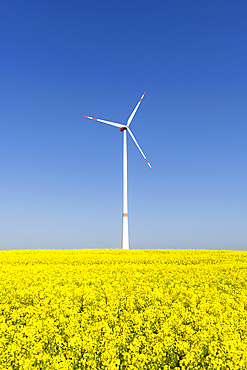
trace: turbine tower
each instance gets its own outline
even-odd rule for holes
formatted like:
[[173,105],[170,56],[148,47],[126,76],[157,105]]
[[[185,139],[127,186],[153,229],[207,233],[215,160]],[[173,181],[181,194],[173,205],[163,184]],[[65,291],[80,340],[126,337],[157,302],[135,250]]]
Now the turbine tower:
[[127,189],[127,132],[128,132],[139,150],[144,158],[151,169],[153,171],[151,166],[139,145],[129,127],[138,108],[146,92],[145,91],[137,104],[135,108],[128,119],[126,125],[95,118],[88,116],[84,116],[84,117],[120,128],[120,130],[123,134],[123,202],[122,225],[122,249],[129,250],[129,243],[128,220],[128,212]]

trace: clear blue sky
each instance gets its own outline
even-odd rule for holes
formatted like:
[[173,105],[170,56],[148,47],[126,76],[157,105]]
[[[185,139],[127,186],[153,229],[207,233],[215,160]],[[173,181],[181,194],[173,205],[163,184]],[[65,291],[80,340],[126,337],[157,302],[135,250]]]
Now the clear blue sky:
[[151,171],[130,138],[128,142],[128,173],[130,248],[176,248],[247,249],[247,157],[246,153],[247,115],[247,4],[244,0],[234,1],[226,0],[94,1],[56,0],[52,1],[2,0],[0,6],[0,189],[0,249],[47,248],[121,248],[122,184],[122,133],[117,129],[82,117],[88,115],[124,124],[143,92],[147,93],[131,125],[133,131],[155,172]]

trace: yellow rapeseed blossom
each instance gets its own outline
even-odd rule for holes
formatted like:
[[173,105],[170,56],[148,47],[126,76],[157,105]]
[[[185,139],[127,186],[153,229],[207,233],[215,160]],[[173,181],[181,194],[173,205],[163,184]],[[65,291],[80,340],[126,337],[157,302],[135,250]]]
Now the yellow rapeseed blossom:
[[25,250],[21,251],[0,251],[0,309],[0,370],[29,370],[33,369],[48,370],[74,370],[81,369],[90,370],[202,370],[234,370],[247,369],[247,253],[238,251],[172,250],[143,250],[137,251],[107,250]]

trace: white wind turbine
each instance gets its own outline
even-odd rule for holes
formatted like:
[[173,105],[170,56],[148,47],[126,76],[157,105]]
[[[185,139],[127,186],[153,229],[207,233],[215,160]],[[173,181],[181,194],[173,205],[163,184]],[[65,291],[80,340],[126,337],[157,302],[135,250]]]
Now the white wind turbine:
[[128,213],[127,190],[127,130],[130,135],[144,158],[151,169],[153,170],[151,166],[139,145],[129,127],[130,124],[146,92],[144,93],[133,111],[127,121],[126,125],[121,124],[104,120],[91,117],[85,115],[84,117],[94,120],[120,128],[123,133],[123,198],[122,233],[122,249],[127,250],[129,249],[129,243],[128,220]]

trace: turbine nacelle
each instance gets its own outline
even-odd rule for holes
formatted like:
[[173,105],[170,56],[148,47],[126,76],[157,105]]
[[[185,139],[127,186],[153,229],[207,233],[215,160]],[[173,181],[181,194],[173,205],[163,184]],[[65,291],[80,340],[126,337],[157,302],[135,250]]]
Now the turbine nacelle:
[[120,132],[121,130],[122,132],[128,129],[126,128],[128,127],[124,127],[120,128]]

